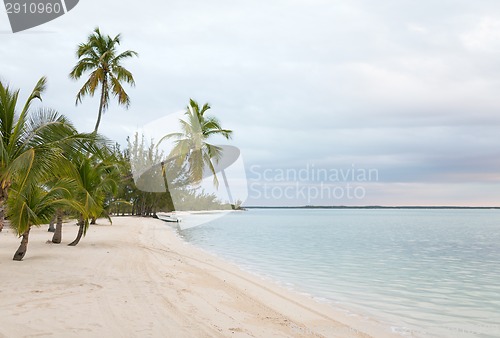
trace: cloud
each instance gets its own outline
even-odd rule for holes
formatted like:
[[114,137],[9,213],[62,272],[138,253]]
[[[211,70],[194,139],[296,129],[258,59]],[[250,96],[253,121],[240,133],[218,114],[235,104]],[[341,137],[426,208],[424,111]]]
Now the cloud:
[[500,20],[497,18],[487,17],[483,17],[473,29],[461,35],[461,38],[466,48],[473,52],[500,52]]
[[[399,1],[376,2],[365,0],[347,1],[297,0],[236,2],[224,0],[211,1],[150,1],[144,3],[88,0],[82,2],[70,13],[37,29],[16,35],[4,33],[9,29],[7,18],[0,20],[0,49],[1,77],[27,94],[40,76],[47,75],[50,83],[43,104],[65,112],[81,130],[92,131],[97,113],[98,99],[86,99],[82,105],[74,106],[75,95],[82,83],[70,81],[67,75],[76,61],[75,48],[98,24],[105,33],[123,35],[122,48],[138,50],[140,57],[125,64],[136,76],[137,87],[128,89],[133,103],[128,111],[113,104],[103,118],[102,132],[123,144],[132,131],[148,122],[184,108],[191,97],[200,102],[211,102],[212,110],[228,128],[235,130],[235,144],[241,148],[247,163],[271,167],[301,168],[308,163],[329,167],[356,165],[379,168],[382,180],[374,198],[391,203],[427,201],[425,191],[440,184],[439,189],[444,189],[438,202],[459,200],[458,196],[470,196],[470,202],[496,201],[492,188],[482,199],[477,192],[484,185],[498,186],[496,172],[500,172],[498,128],[500,124],[499,78],[500,74],[500,3],[488,0],[479,4],[468,1],[421,2]],[[407,184],[414,188],[395,188],[397,184]]]
[[421,34],[425,34],[429,32],[429,30],[424,26],[419,24],[413,23],[409,23],[408,22],[407,27],[409,31]]

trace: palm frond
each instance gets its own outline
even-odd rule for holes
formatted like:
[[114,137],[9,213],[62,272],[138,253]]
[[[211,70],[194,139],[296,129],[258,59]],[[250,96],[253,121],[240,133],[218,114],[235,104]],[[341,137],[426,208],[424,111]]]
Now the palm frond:
[[122,81],[131,85],[131,86],[135,86],[135,81],[130,71],[121,66],[116,66],[112,67],[112,72],[113,74],[119,82]]
[[171,133],[162,137],[157,144],[158,147],[162,142],[163,142],[170,139],[175,138],[180,139],[185,134],[181,133]]
[[93,96],[98,86],[104,79],[102,72],[100,69],[96,69],[96,70],[92,72],[88,79],[82,87],[77,94],[76,100],[75,104],[81,103],[83,98],[84,97],[88,95]]
[[136,52],[131,50],[127,50],[127,51],[121,53],[113,59],[112,63],[113,63],[114,66],[119,65],[120,61],[123,59],[125,59],[133,57],[137,57],[140,55]]
[[0,129],[1,137],[3,142],[2,149],[8,146],[10,142],[12,133],[16,118],[16,107],[18,99],[19,90],[10,90],[9,86],[5,86],[0,81]]
[[18,119],[11,135],[11,139],[9,143],[14,146],[15,142],[20,136],[23,131],[22,128],[27,118],[27,115],[32,102],[35,98],[41,100],[41,95],[46,87],[46,78],[42,77],[37,83],[31,93],[28,99],[25,104],[23,109]]
[[88,57],[81,59],[73,68],[69,75],[70,79],[78,80],[83,74],[84,73],[93,69],[97,67],[98,65],[98,58],[96,59],[91,57]]
[[127,108],[128,108],[130,104],[130,100],[128,95],[123,88],[120,82],[116,77],[110,75],[112,94],[113,92],[114,96],[118,98],[118,103],[125,106]]

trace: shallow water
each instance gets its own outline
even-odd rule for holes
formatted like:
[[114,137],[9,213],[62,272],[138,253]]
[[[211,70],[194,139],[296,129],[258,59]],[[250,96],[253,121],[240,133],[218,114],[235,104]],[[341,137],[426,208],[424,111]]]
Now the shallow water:
[[[178,231],[185,240],[234,262],[248,270],[273,279],[300,292],[305,292],[320,300],[334,303],[342,308],[380,320],[401,334],[425,337],[500,337],[500,210],[480,210],[340,209],[252,209],[245,212],[233,212],[199,226]],[[198,221],[205,215],[189,215],[183,221],[185,226]]]

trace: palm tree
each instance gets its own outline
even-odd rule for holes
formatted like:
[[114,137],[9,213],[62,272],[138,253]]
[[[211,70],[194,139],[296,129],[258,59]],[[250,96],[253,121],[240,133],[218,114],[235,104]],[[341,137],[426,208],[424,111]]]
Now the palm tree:
[[91,157],[83,156],[76,160],[76,176],[74,177],[77,182],[77,187],[74,194],[74,197],[87,213],[81,213],[78,221],[79,229],[77,236],[74,241],[69,244],[71,246],[76,246],[84,235],[85,235],[89,225],[89,218],[96,218],[104,214],[111,221],[105,210],[106,199],[109,193],[116,193],[118,183],[117,171],[114,164],[108,164]]
[[32,226],[38,226],[46,223],[52,218],[54,213],[57,208],[63,205],[68,204],[74,205],[70,198],[70,188],[65,187],[65,185],[70,186],[72,185],[70,181],[60,182],[55,186],[50,189],[43,185],[41,185],[29,175],[29,182],[25,184],[14,183],[11,187],[10,196],[7,202],[7,212],[12,227],[22,239],[19,247],[14,255],[13,260],[19,261],[23,259],[27,251],[27,247],[29,239],[29,234]]
[[[83,215],[89,215],[88,206],[89,205],[83,204],[80,191],[81,187],[81,178],[76,163],[77,159],[87,156],[85,152],[81,153],[74,153],[70,152],[65,154],[64,163],[61,165],[65,168],[59,172],[50,180],[45,184],[49,187],[57,186],[60,179],[70,179],[75,183],[71,192],[71,201],[78,206],[80,210],[75,210],[83,217],[80,219],[84,219]],[[54,232],[51,243],[60,244],[62,240],[62,233],[63,217],[65,209],[59,206],[56,210],[51,220],[52,228],[55,222]]]
[[[41,77],[25,103],[19,115],[16,110],[18,102],[19,90],[12,90],[0,81],[0,232],[3,227],[3,223],[5,211],[4,205],[8,198],[9,189],[15,178],[24,181],[34,167],[45,169],[59,152],[57,148],[48,146],[55,142],[58,136],[65,137],[75,134],[75,130],[65,118],[52,111],[40,111],[33,116],[29,117],[31,105],[35,99],[40,99],[46,85],[46,79]],[[38,162],[33,162],[36,157]]]
[[121,65],[122,60],[139,55],[135,51],[129,50],[118,54],[117,47],[121,41],[120,33],[112,39],[109,35],[102,35],[98,27],[88,37],[86,42],[79,45],[77,51],[78,61],[69,75],[73,79],[78,80],[87,70],[91,72],[88,79],[78,93],[76,99],[76,104],[81,103],[83,97],[87,95],[94,96],[96,89],[100,86],[101,94],[97,121],[93,132],[97,133],[102,115],[108,107],[111,93],[118,99],[118,103],[128,108],[130,104],[129,96],[124,89],[122,85],[124,82],[134,86],[135,82],[131,72]]
[[[218,181],[213,161],[218,162],[222,156],[222,148],[207,142],[209,138],[216,135],[220,135],[227,139],[231,139],[232,131],[227,129],[223,129],[219,121],[216,117],[206,115],[206,112],[211,108],[208,103],[204,104],[201,108],[196,101],[190,98],[190,102],[185,113],[186,119],[180,119],[181,128],[182,132],[168,134],[159,141],[158,145],[168,139],[174,139],[174,146],[168,157],[175,160],[177,167],[183,166],[183,163],[187,162],[187,166],[188,175],[192,183],[197,184],[203,179],[203,172],[205,167],[209,169],[213,176],[214,185],[218,187]],[[165,170],[162,163],[163,178],[166,179]]]
[[0,81],[0,161],[0,231],[2,231],[4,223],[5,210],[4,205],[7,199],[10,186],[11,186],[11,174],[9,169],[15,164],[15,160],[19,158],[22,153],[17,150],[17,145],[23,143],[19,142],[22,137],[22,125],[26,122],[30,107],[32,103],[35,99],[41,99],[40,95],[45,88],[46,84],[45,78],[41,78],[38,82],[25,103],[17,122],[21,123],[17,127],[16,118],[16,110],[19,93],[19,90],[12,90]]

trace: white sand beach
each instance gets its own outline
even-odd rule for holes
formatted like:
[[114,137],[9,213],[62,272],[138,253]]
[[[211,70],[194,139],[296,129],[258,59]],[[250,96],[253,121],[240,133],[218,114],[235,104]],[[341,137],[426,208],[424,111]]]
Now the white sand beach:
[[11,260],[20,240],[7,228],[0,235],[0,337],[247,337],[389,337],[394,335],[390,329],[370,319],[352,315],[317,302],[310,298],[282,288],[271,282],[263,280],[182,241],[168,225],[160,220],[129,217],[115,217],[112,226],[102,219],[98,226],[91,226],[86,236],[76,248],[65,245],[75,238],[77,228],[73,222],[65,224],[63,232],[63,243],[58,245],[47,242],[52,236],[45,227],[32,229],[27,255],[21,263]]

